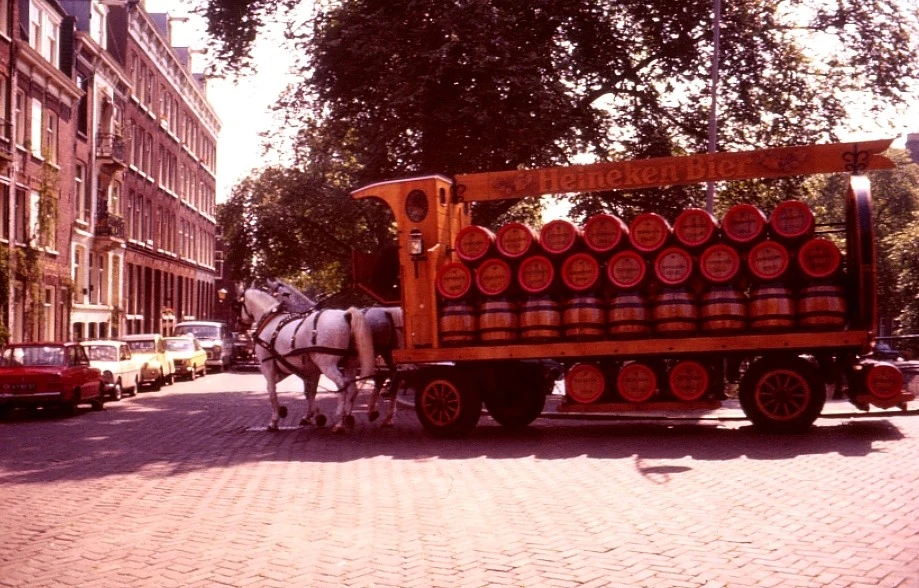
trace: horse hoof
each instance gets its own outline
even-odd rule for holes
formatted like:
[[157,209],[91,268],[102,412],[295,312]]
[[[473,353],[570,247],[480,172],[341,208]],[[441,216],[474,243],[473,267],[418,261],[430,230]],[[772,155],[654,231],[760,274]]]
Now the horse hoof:
[[316,418],[316,426],[319,427],[323,427],[327,424],[327,420],[325,416],[323,415],[317,415]]
[[286,418],[288,415],[288,410],[286,406],[281,406],[279,409],[279,414],[280,418]]
[[312,425],[311,420],[308,416],[303,416],[299,422],[299,426],[302,427],[306,427]]
[[353,429],[356,423],[356,421],[353,415],[348,415],[343,418],[343,422],[345,429],[349,430]]
[[267,426],[266,431],[269,432],[279,432],[279,426],[276,424],[271,424]]
[[335,434],[339,434],[344,432],[345,431],[345,427],[341,424],[337,424],[333,426],[332,431]]
[[379,411],[372,411],[368,413],[368,419],[370,422],[374,422],[378,418],[380,414]]
[[387,420],[382,423],[381,422],[381,427],[386,428],[391,428],[395,425],[394,424],[391,420]]

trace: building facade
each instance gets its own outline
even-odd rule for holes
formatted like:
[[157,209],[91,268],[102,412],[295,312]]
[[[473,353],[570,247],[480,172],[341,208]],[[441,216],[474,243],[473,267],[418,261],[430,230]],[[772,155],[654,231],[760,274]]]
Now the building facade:
[[100,338],[140,332],[169,333],[174,322],[183,318],[210,318],[218,303],[215,282],[216,139],[221,123],[206,98],[202,80],[190,71],[187,50],[171,48],[168,16],[145,13],[143,2],[102,0],[0,0],[0,72],[0,99],[5,122],[0,130],[0,191],[4,207],[1,311],[10,341]]

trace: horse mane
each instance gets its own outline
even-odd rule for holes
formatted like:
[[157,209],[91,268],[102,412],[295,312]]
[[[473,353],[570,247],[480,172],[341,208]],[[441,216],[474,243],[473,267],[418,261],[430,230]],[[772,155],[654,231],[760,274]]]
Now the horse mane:
[[269,293],[256,288],[250,288],[245,291],[244,296],[248,297],[255,305],[257,305],[262,313],[266,312],[280,303]]

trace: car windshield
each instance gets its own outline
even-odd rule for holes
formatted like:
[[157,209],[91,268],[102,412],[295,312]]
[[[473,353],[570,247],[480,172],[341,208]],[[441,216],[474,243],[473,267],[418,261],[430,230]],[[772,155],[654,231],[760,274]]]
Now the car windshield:
[[155,349],[155,343],[153,339],[146,339],[144,340],[128,341],[128,345],[131,350],[137,352],[153,352]]
[[118,357],[117,349],[115,347],[104,345],[95,345],[87,347],[87,352],[90,360],[103,361],[117,361]]
[[43,346],[36,347],[17,347],[7,348],[0,359],[0,365],[7,366],[61,366],[65,365],[65,356],[63,347]]
[[176,335],[193,335],[199,339],[215,339],[219,337],[219,328],[214,326],[202,325],[182,325],[176,327],[175,332]]
[[194,349],[193,341],[189,339],[190,340],[166,340],[166,347],[168,351],[190,351]]

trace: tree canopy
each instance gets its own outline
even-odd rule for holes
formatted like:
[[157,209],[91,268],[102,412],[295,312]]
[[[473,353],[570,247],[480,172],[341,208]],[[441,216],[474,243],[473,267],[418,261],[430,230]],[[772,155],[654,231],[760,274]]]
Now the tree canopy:
[[[265,23],[282,21],[301,76],[279,99],[277,107],[296,136],[292,146],[295,164],[285,177],[292,182],[306,181],[313,189],[297,189],[298,198],[347,199],[347,190],[370,182],[426,173],[450,174],[570,163],[577,158],[605,160],[699,153],[707,150],[713,20],[711,0],[551,0],[431,1],[351,0],[317,3],[307,14],[296,0],[205,0],[204,11],[213,40],[216,73],[232,74],[250,69],[252,46]],[[872,113],[903,105],[919,79],[918,11],[899,0],[734,0],[724,3],[721,22],[718,149],[731,150],[835,140],[850,116],[848,99],[858,92],[860,110]],[[600,195],[580,200],[571,213],[579,219],[602,209],[626,215],[653,209],[672,216],[677,210],[704,202],[702,185]],[[334,258],[339,244],[323,246],[299,239],[312,228],[323,227],[322,235],[334,236],[343,210],[351,211],[345,203],[304,205],[282,199],[286,207],[251,208],[259,214],[279,214],[275,227],[289,227],[287,245],[294,236],[303,257]],[[807,185],[799,179],[725,187],[718,195],[722,203],[802,195]],[[475,209],[476,222],[494,225],[513,201]],[[273,172],[244,183],[236,193],[255,193],[262,181],[273,187]],[[376,247],[378,234],[364,240],[356,233],[342,243]],[[252,242],[264,262],[270,252],[257,249],[268,242]],[[367,226],[386,225],[385,214]],[[235,196],[226,210],[238,210]]]

